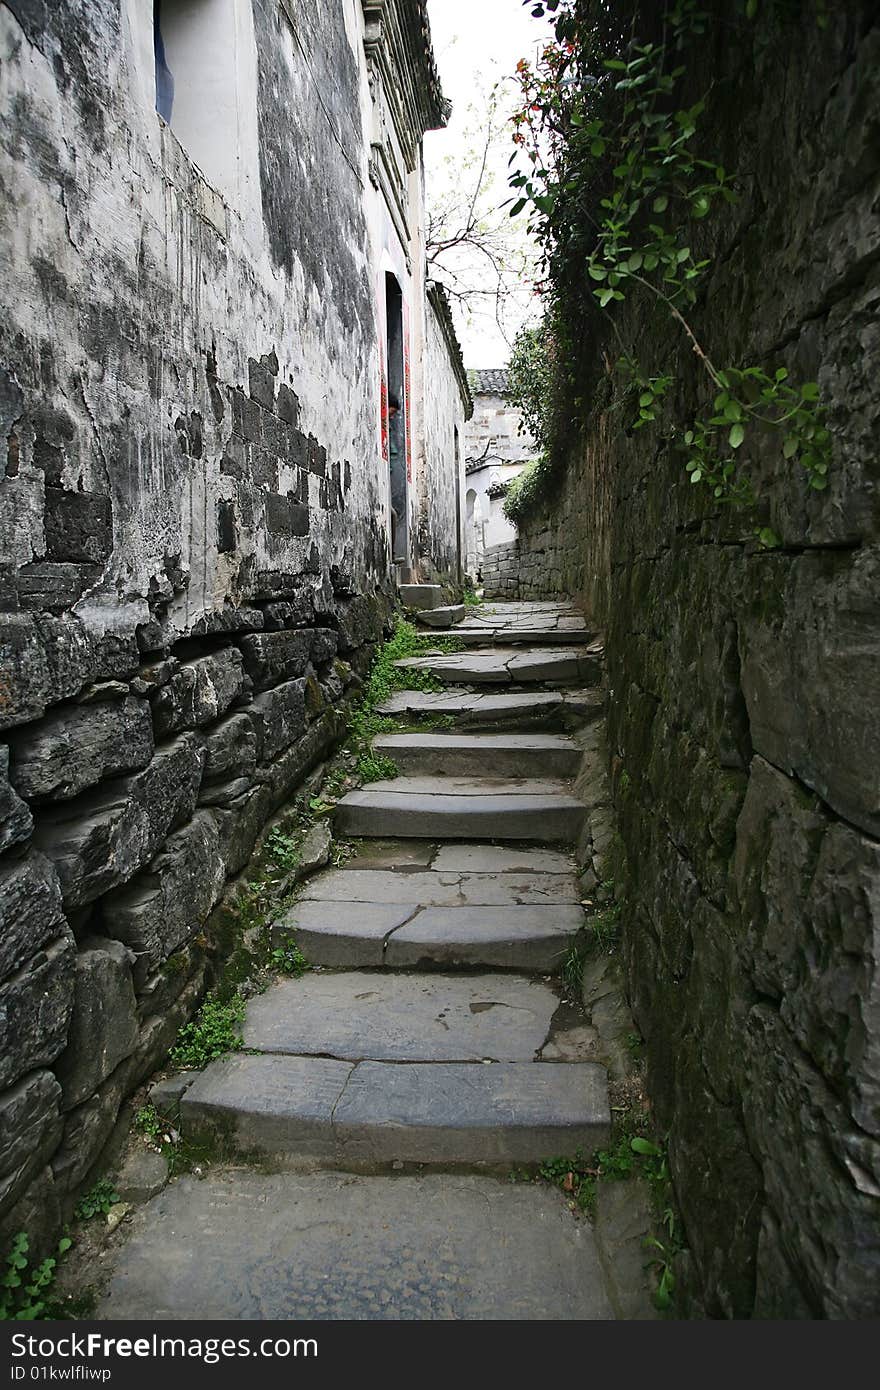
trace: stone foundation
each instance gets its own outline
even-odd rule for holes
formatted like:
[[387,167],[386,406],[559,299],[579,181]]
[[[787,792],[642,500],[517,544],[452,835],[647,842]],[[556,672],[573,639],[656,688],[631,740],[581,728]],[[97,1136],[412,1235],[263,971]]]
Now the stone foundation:
[[120,652],[101,648],[74,617],[55,620],[19,614],[3,615],[4,669],[17,673],[0,714],[7,739],[0,753],[0,1247],[20,1228],[49,1238],[98,1164],[125,1098],[159,1064],[198,1001],[212,948],[201,932],[230,875],[241,872],[265,823],[337,741],[345,728],[345,707],[390,616],[388,599],[334,595],[330,581],[315,587],[279,578],[279,596],[231,614],[230,629],[160,647],[148,626]]

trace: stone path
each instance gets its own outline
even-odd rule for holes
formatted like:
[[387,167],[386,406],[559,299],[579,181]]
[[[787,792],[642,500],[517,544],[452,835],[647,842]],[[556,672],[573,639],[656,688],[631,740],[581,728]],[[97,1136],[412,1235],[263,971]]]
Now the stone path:
[[[139,1212],[99,1314],[106,1317],[590,1319],[620,1314],[591,1226],[572,1217],[556,1191],[504,1181],[511,1166],[595,1147],[609,1137],[607,1073],[595,1060],[596,1032],[560,995],[559,967],[584,920],[573,852],[588,809],[575,791],[583,725],[597,709],[600,649],[570,605],[502,605],[467,618],[456,632],[487,628],[496,646],[412,662],[457,689],[447,697],[405,695],[388,702],[416,719],[452,699],[455,728],[384,736],[377,747],[398,762],[402,775],[346,795],[337,810],[337,829],[360,840],[355,858],[310,880],[281,925],[320,971],[278,983],[248,1004],[243,1051],[211,1065],[192,1082],[180,1101],[184,1134],[221,1136],[225,1147],[279,1171],[213,1168],[203,1180],[183,1179]],[[492,733],[462,733],[481,700],[491,702]],[[576,645],[555,648],[560,630],[576,635]]]

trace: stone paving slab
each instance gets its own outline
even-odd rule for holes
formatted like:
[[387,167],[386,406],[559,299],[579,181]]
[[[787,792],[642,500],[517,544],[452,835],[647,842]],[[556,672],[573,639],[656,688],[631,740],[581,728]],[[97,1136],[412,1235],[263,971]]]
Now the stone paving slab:
[[308,881],[299,900],[339,904],[417,904],[423,906],[478,906],[538,903],[579,903],[580,897],[579,884],[571,873],[544,873],[536,880],[527,872],[483,872],[350,869],[327,871]]
[[572,1152],[579,1147],[587,1153],[607,1139],[610,1117],[604,1068],[594,1064],[513,1062],[487,1064],[451,1063],[392,1065],[376,1062],[357,1063],[333,1115],[343,1163],[376,1164],[397,1161],[437,1164],[535,1162],[548,1155]]
[[497,967],[548,972],[559,970],[574,934],[584,926],[583,909],[578,905],[490,907],[425,908],[388,938],[384,959],[386,967],[412,969],[424,965]]
[[377,838],[356,842],[354,855],[344,861],[340,868],[347,870],[369,868],[428,868],[437,853],[438,843],[429,840],[381,839]]
[[278,933],[293,935],[297,945],[310,963],[332,968],[379,967],[384,963],[384,946],[387,936],[419,911],[419,903],[368,903],[361,901],[324,901],[298,900],[278,922]]
[[523,839],[542,842],[576,840],[583,823],[586,807],[569,793],[486,795],[482,797],[408,791],[405,777],[387,784],[375,784],[347,794],[336,806],[335,823],[338,831],[344,835],[416,838],[497,838]]
[[437,847],[431,862],[432,868],[441,871],[496,873],[516,872],[562,874],[576,872],[575,857],[558,851],[524,846],[501,846],[477,843],[471,844],[454,843]]
[[455,632],[456,639],[467,647],[480,646],[497,642],[505,644],[529,645],[533,647],[587,644],[596,636],[594,631],[578,623],[571,627],[540,627],[511,625],[506,627],[482,626],[470,627],[464,624],[457,626]]
[[352,971],[337,974],[310,974],[299,980],[281,980],[249,1002],[243,1032],[245,1046],[262,1052],[359,1060],[414,1062],[457,1061],[532,1061],[545,1043],[560,998],[545,982],[512,975],[381,974]]
[[227,1168],[210,1172],[203,1181],[184,1177],[132,1216],[130,1239],[117,1255],[109,1289],[96,1310],[99,1320],[515,1320],[581,1321],[613,1318],[590,1225],[574,1220],[555,1190],[485,1177],[446,1175],[363,1177],[333,1173],[269,1175]]
[[483,771],[497,777],[523,778],[527,777],[572,778],[577,774],[582,755],[576,743],[568,735],[535,733],[478,734],[425,732],[383,735],[374,740],[373,749],[394,760],[401,773],[410,776],[440,775],[477,776]]

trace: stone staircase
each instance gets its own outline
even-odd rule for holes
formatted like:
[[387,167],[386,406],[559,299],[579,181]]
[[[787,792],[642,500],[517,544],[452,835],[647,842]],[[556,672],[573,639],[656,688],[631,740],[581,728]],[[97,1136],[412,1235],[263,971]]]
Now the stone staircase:
[[[220,1136],[228,1153],[259,1159],[275,1176],[236,1167],[170,1187],[129,1245],[101,1314],[112,1317],[160,1316],[181,1304],[191,1310],[174,1316],[216,1316],[220,1307],[248,1317],[417,1317],[575,1319],[632,1316],[612,1289],[615,1255],[546,1188],[508,1183],[510,1168],[601,1145],[610,1135],[607,1071],[594,1060],[595,1032],[561,990],[560,967],[584,921],[573,846],[589,811],[577,793],[583,731],[599,710],[600,648],[569,604],[480,608],[456,629],[476,649],[409,662],[438,676],[444,692],[395,694],[385,708],[414,722],[414,731],[383,736],[375,746],[399,765],[402,776],[352,792],[337,807],[337,830],[358,840],[355,857],[310,879],[281,924],[317,968],[298,980],[283,979],[248,1004],[242,1051],[212,1064],[185,1089],[179,1109],[185,1137]],[[635,1305],[641,1310],[642,1252],[632,1254]],[[439,710],[453,716],[451,728],[417,727]],[[174,1249],[183,1239],[189,1254],[175,1260]]]
[[[550,1154],[592,1149],[608,1135],[609,1113],[604,1069],[562,1045],[565,1062],[545,1059],[544,1046],[559,1055],[554,1019],[561,1008],[558,985],[540,975],[557,975],[583,920],[575,864],[569,849],[581,833],[587,809],[574,790],[580,756],[575,725],[593,705],[601,671],[601,649],[569,607],[517,605],[473,618],[458,631],[475,631],[491,619],[492,646],[406,660],[399,665],[428,672],[449,689],[466,721],[472,700],[492,699],[492,733],[426,730],[381,737],[376,748],[399,761],[402,776],[348,793],[336,808],[336,829],[360,842],[355,859],[312,879],[280,925],[313,964],[335,972],[277,984],[248,1008],[243,1037],[247,1051],[211,1065],[185,1092],[181,1113],[186,1130],[218,1130],[239,1149],[335,1167],[380,1168],[395,1164],[477,1167],[539,1162]],[[389,699],[388,712],[405,707],[418,722],[422,706],[408,696]],[[537,719],[572,726],[552,732],[521,731]],[[561,620],[577,642],[555,644]],[[510,630],[529,639],[509,644]]]

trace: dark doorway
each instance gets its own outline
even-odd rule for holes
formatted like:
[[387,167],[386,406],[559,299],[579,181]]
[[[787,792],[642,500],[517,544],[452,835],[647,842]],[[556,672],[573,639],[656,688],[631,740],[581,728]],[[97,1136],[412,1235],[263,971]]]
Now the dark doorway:
[[403,303],[401,288],[394,274],[386,273],[385,280],[386,302],[386,346],[388,409],[388,449],[389,453],[392,562],[408,564],[408,509],[406,441],[407,437]]

